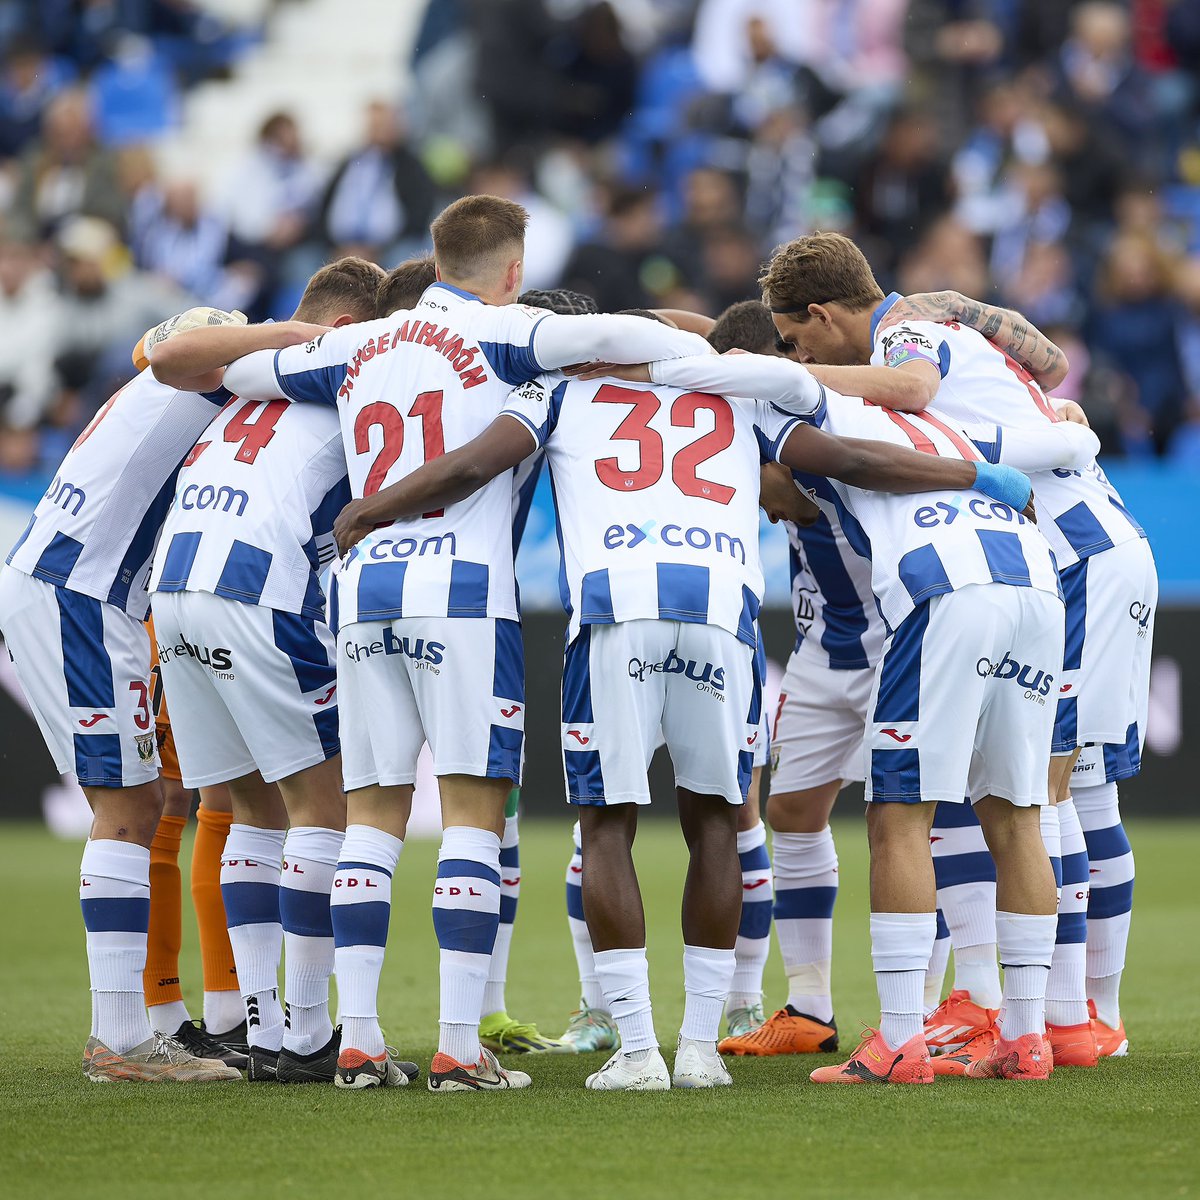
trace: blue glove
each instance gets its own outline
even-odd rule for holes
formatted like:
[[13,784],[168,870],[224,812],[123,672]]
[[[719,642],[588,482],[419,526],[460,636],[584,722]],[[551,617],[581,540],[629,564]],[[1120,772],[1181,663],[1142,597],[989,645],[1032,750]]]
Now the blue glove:
[[979,491],[1010,506],[1018,513],[1022,512],[1028,504],[1032,494],[1032,484],[1028,477],[1020,471],[1012,467],[979,461],[976,465],[976,476],[974,487]]

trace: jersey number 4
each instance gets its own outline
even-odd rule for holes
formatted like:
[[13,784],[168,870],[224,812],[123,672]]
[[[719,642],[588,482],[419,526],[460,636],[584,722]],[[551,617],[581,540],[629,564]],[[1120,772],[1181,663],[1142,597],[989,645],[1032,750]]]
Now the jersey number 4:
[[[379,491],[391,469],[401,456],[404,447],[405,433],[404,417],[394,405],[384,402],[373,402],[364,406],[355,417],[354,428],[355,451],[362,456],[371,452],[371,431],[376,428],[380,430],[382,442],[365,480],[363,494],[369,496]],[[424,461],[428,462],[445,454],[442,418],[443,392],[439,390],[418,394],[407,415],[421,421],[424,455]],[[441,517],[445,510],[439,509],[422,515],[426,517]]]
[[[695,428],[701,411],[712,413],[713,429],[679,450],[671,465],[671,478],[676,487],[686,496],[728,504],[735,494],[735,488],[701,477],[698,472],[701,465],[732,445],[735,433],[734,417],[729,402],[720,396],[693,392],[678,396],[670,407],[671,426]],[[664,449],[662,437],[650,424],[662,405],[656,393],[603,384],[593,398],[593,403],[628,404],[632,409],[613,432],[611,440],[634,442],[639,446],[639,464],[632,470],[622,468],[616,457],[597,458],[594,468],[601,483],[616,491],[638,491],[654,486],[661,479],[664,468]]]

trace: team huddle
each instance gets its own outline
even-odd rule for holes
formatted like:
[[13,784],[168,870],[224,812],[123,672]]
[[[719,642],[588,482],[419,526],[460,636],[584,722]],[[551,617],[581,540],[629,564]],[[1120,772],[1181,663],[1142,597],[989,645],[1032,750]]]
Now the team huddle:
[[[419,756],[428,745],[444,825],[431,907],[440,960],[439,1048],[425,1072],[430,1091],[485,1091],[531,1084],[497,1055],[613,1051],[585,1083],[593,1091],[732,1085],[723,1056],[828,1053],[839,1049],[830,978],[838,861],[828,818],[844,783],[865,780],[871,861],[871,943],[882,1017],[846,1062],[812,1071],[814,1083],[932,1083],[938,1074],[1027,1081],[1128,1050],[1118,1002],[1132,898],[1132,858],[1117,807],[1117,782],[1139,770],[1158,582],[1147,541],[1094,460],[1100,446],[1078,407],[1046,399],[1067,371],[1062,353],[1018,316],[949,294],[885,298],[857,247],[839,234],[813,234],[780,247],[762,274],[763,298],[708,317],[637,310],[604,315],[576,292],[521,293],[526,211],[495,196],[466,196],[432,222],[433,256],[391,270],[345,258],[316,272],[292,320],[250,327],[238,315],[196,309],[149,332],[134,355],[141,372],[103,406],[72,448],[0,574],[0,630],[59,771],[75,773],[95,813],[79,880],[93,1001],[83,1071],[91,1080],[330,1082],[344,1089],[408,1085],[421,1071],[386,1045],[379,1019],[380,980]],[[559,1039],[508,1016],[504,989],[520,884],[517,803],[524,749],[525,669],[514,558],[544,462],[555,501],[566,629],[560,737],[568,800],[579,809],[565,892],[582,998]],[[643,908],[631,851],[653,753],[666,743],[689,860],[683,900],[685,1011],[670,1068],[653,1027]],[[797,636],[773,723],[764,711],[759,507],[788,528]],[[179,838],[194,788],[202,792],[193,876],[205,968],[205,1020],[192,1022],[178,986]],[[761,993],[772,922],[787,974],[787,1004],[767,1018]],[[771,857],[758,807],[759,774],[770,755]],[[951,947],[956,988],[941,998]]]

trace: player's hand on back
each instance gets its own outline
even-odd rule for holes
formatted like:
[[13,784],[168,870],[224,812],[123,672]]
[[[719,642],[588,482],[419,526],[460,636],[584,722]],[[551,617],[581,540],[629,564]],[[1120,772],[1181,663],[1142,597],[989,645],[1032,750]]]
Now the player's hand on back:
[[963,297],[954,290],[914,294],[897,300],[887,311],[879,322],[879,329],[885,329],[906,321],[922,321],[944,323],[956,319]]
[[1035,497],[1031,491],[1029,500],[1026,506],[1022,512],[1022,515],[1035,524],[1037,524],[1037,519],[1035,501]]
[[340,553],[344,554],[366,536],[373,527],[372,523],[363,520],[360,515],[364,502],[360,499],[353,499],[344,507],[334,522],[333,531]]

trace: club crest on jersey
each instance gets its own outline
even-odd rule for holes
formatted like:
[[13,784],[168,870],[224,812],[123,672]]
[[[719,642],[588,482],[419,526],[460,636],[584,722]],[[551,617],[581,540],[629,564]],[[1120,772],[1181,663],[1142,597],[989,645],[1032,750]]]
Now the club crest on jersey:
[[697,660],[684,660],[671,649],[665,659],[658,662],[645,661],[635,657],[630,659],[628,665],[629,677],[642,682],[656,674],[672,675],[681,674],[696,683],[698,690],[712,695],[723,703],[724,680],[724,667],[716,667],[709,661],[701,667]]
[[983,678],[993,678],[1001,681],[1016,680],[1017,685],[1025,689],[1024,698],[1031,700],[1041,706],[1045,705],[1045,697],[1049,694],[1054,680],[1054,676],[1042,670],[1034,671],[1033,667],[1020,664],[1006,652],[998,664],[985,657],[980,658],[976,665],[976,673]]
[[135,736],[135,742],[139,760],[144,763],[150,763],[154,761],[156,747],[154,732]]

